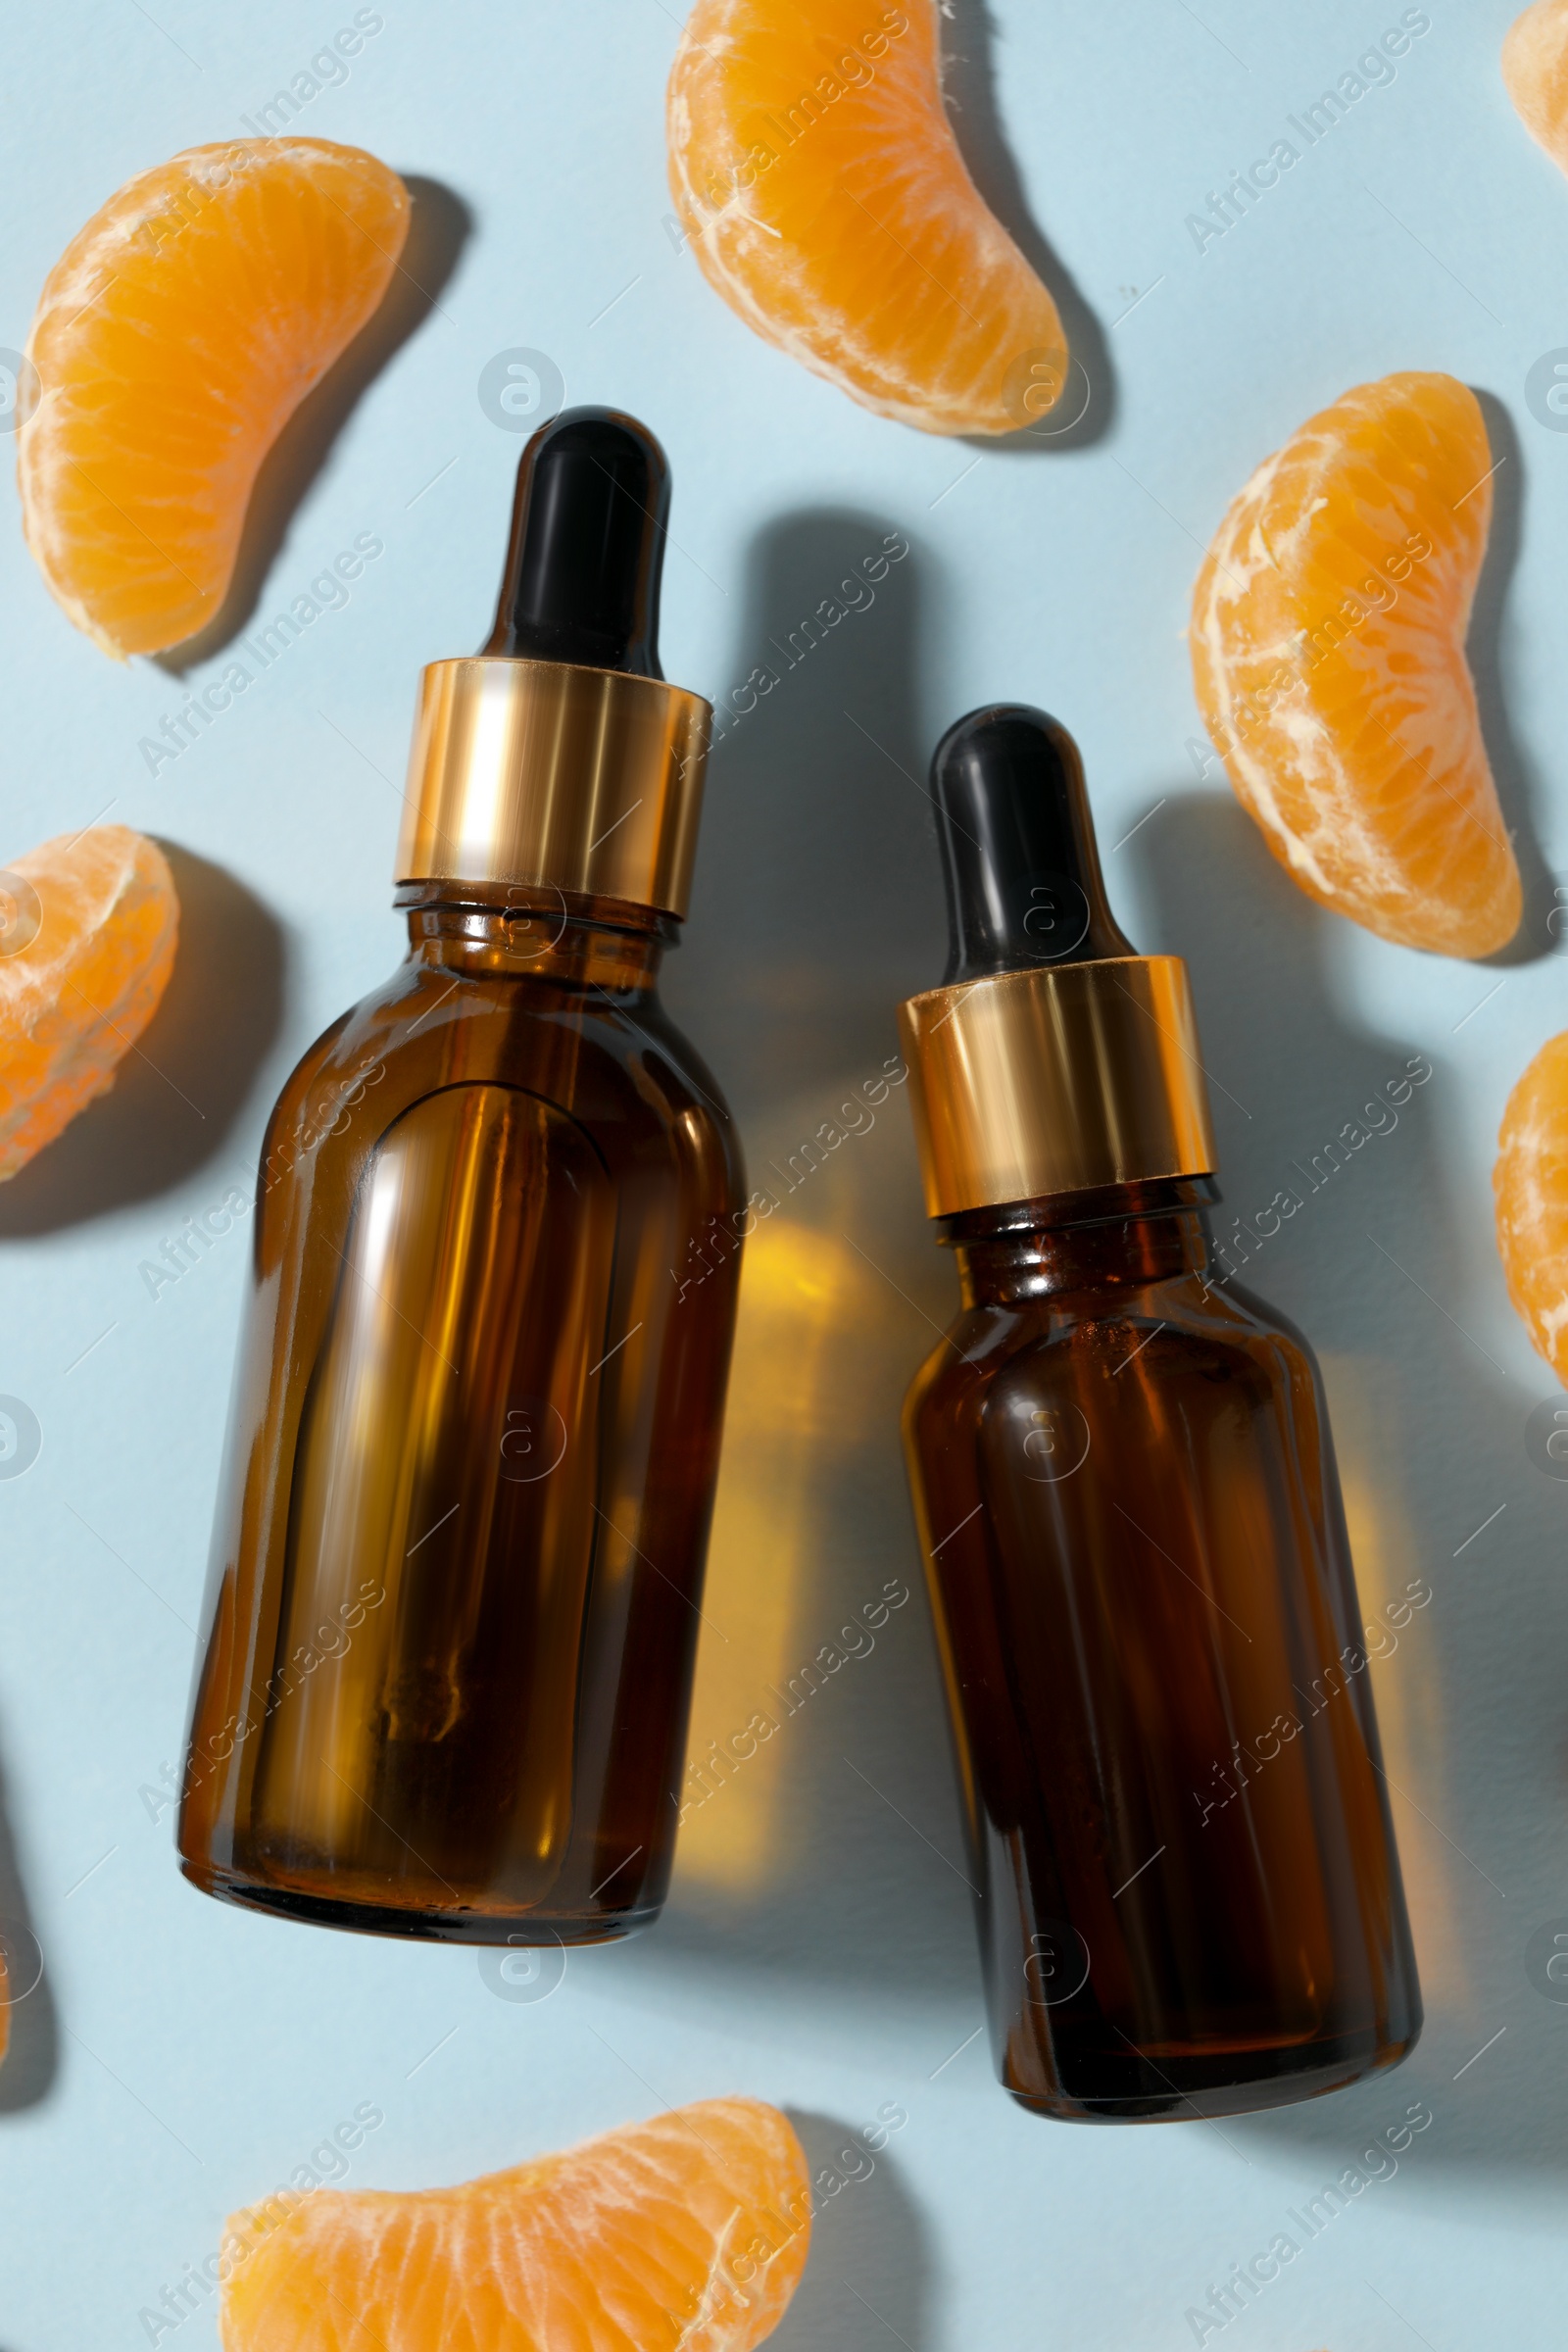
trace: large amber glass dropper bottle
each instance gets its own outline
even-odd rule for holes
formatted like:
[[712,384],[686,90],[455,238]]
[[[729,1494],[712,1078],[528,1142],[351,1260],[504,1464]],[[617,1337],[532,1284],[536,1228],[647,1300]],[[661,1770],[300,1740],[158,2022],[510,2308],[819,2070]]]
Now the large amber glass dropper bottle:
[[342,1928],[482,1942],[594,1941],[655,1919],[667,1883],[734,1309],[744,1196],[735,1135],[713,1081],[661,1009],[656,976],[686,908],[710,714],[707,703],[662,681],[657,655],[658,590],[669,497],[663,454],[642,426],[610,411],[576,410],[542,429],[523,456],[499,619],[483,654],[425,669],[396,871],[411,950],[395,976],[326,1032],[288,1080],[265,1138],[251,1282],[178,1829],[183,1872],[214,1895]]
[[1026,2107],[1060,2118],[1117,2121],[1245,2112],[1328,2091],[1400,2059],[1420,2031],[1420,2003],[1321,1381],[1306,1341],[1215,1263],[1208,1227],[1215,1159],[1186,970],[1179,957],[1136,956],[1109,914],[1076,748],[1054,719],[1009,706],[971,713],[940,745],[932,769],[953,933],[946,982],[901,1008],[929,1210],[958,1259],[963,1310],[911,1386],[905,1432],[957,1748],[996,2061],[1002,2081]]

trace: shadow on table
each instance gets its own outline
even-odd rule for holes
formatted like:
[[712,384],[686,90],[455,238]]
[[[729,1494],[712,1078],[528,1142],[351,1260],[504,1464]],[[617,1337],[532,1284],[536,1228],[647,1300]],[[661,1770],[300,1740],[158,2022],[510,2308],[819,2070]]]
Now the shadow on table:
[[[47,2096],[58,2073],[60,2050],[58,2022],[47,1971],[38,1982],[10,2005],[10,2045],[0,2071],[0,2120],[34,2107]],[[8,1969],[16,1969],[15,1983],[38,1947],[20,1869],[3,1782],[0,1782],[0,1935],[5,1941]]]
[[[1383,1036],[1347,1013],[1333,975],[1350,932],[1295,889],[1228,794],[1174,797],[1127,842],[1155,924],[1143,945],[1188,957],[1216,1127],[1224,1203],[1213,1215],[1217,1236],[1252,1220],[1287,1187],[1303,1205],[1252,1253],[1240,1278],[1303,1329],[1324,1363],[1365,1618],[1410,1579],[1426,1578],[1434,1593],[1392,1656],[1371,1671],[1427,2007],[1425,2036],[1401,2069],[1326,2099],[1221,2128],[1248,2154],[1277,2149],[1309,2176],[1349,2162],[1360,2135],[1400,2122],[1409,2103],[1426,2101],[1436,2121],[1400,2162],[1411,2168],[1561,2168],[1568,2159],[1568,2109],[1559,2093],[1568,2047],[1568,2007],[1540,1996],[1524,1972],[1530,1933],[1568,1908],[1568,1875],[1548,1876],[1568,1793],[1561,1690],[1568,1637],[1568,1590],[1562,1578],[1568,1487],[1539,1472],[1525,1452],[1525,1421],[1552,1379],[1507,1372],[1478,1336],[1477,1268],[1500,1300],[1488,1188],[1470,1190],[1449,1147],[1452,1080],[1442,1054],[1447,1029],[1425,1016],[1410,1036]],[[1332,1176],[1323,1150],[1424,1050],[1435,1066],[1389,1131],[1351,1150]],[[1499,2027],[1507,2030],[1486,2056],[1467,2064]],[[1106,859],[1113,902],[1119,858]],[[1476,999],[1492,984],[1478,968]]]
[[990,454],[1009,455],[1085,448],[1102,439],[1114,423],[1117,400],[1115,379],[1103,331],[1072,277],[1036,221],[1002,126],[989,0],[947,0],[944,27],[944,91],[956,136],[975,185],[1054,300],[1070,349],[1069,380],[1054,410],[1009,438],[961,437]]
[[[898,1000],[941,976],[947,930],[925,772],[935,717],[920,709],[918,671],[926,560],[919,548],[883,564],[888,519],[833,508],[786,516],[757,542],[730,676],[774,678],[738,719],[721,709],[689,937],[667,967],[667,998],[736,1108],[752,1185],[775,1201],[749,1244],[710,1571],[676,1884],[659,1934],[603,1967],[665,1999],[738,1970],[761,1984],[930,2012],[920,2029],[934,2068],[973,2022],[977,1977],[954,1779],[898,1435],[903,1390],[957,1304],[951,1264],[933,1245],[920,1199],[895,1022]],[[702,1761],[761,1710],[776,1727],[749,1763],[702,1784]]]
[[914,2352],[928,2352],[935,2341],[928,2315],[932,2268],[924,2224],[887,2150],[870,2156],[858,2134],[830,2117],[791,2110],[790,2116],[806,2151],[815,2206],[809,2263],[789,2311],[771,2339],[779,2352],[858,2352],[888,2331]]
[[1488,391],[1477,391],[1496,469],[1492,478],[1492,519],[1467,640],[1467,657],[1476,689],[1485,744],[1521,874],[1525,909],[1516,939],[1487,962],[1501,967],[1531,962],[1552,953],[1557,937],[1547,925],[1561,910],[1540,843],[1537,814],[1544,797],[1545,785],[1512,727],[1504,671],[1504,616],[1517,570],[1526,477],[1524,456],[1512,417],[1503,403]]

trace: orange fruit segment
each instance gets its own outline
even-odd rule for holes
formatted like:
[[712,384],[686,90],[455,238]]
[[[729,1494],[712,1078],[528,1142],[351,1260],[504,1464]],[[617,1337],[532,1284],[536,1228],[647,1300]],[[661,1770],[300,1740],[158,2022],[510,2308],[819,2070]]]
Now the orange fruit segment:
[[93,1100],[113,1086],[117,1066],[152,1019],[173,967],[178,926],[178,901],[167,859],[154,842],[124,826],[103,826],[44,843],[0,873],[0,1182],[13,1176]]
[[223,2241],[220,2337],[228,2352],[749,2352],[778,2325],[798,2283],[808,2250],[810,2203],[805,2156],[786,2117],[759,2100],[727,2098],[703,2101],[455,2188],[416,2192],[316,2190],[291,2202],[284,2193],[230,2218]]
[[1494,1182],[1497,1243],[1510,1299],[1526,1325],[1533,1346],[1568,1386],[1568,1032],[1552,1038],[1534,1058],[1509,1096],[1500,1129]]
[[1501,71],[1507,92],[1526,128],[1559,167],[1568,172],[1568,0],[1538,0],[1513,23],[1502,44]]
[[326,141],[276,137],[196,147],[131,179],[81,228],[44,283],[27,347],[40,383],[38,403],[19,433],[19,473],[25,537],[52,592],[74,623],[117,658],[164,649],[194,635],[219,613],[234,568],[245,514],[260,466],[290,416],[378,307],[407,235],[411,205],[401,178],[367,152]]
[[668,169],[675,204],[705,276],[754,331],[877,413],[936,434],[1007,434],[1046,415],[1066,388],[1067,340],[1053,298],[979,194],[963,162],[942,100],[938,8],[927,0],[696,0],[671,71],[667,101]]
[[1196,584],[1190,637],[1197,702],[1237,795],[1302,890],[1387,940],[1454,956],[1483,957],[1508,943],[1522,916],[1521,881],[1486,752],[1464,643],[1490,528],[1492,460],[1479,404],[1465,385],[1443,373],[1403,373],[1355,388],[1308,421],[1254,472],[1226,514]]

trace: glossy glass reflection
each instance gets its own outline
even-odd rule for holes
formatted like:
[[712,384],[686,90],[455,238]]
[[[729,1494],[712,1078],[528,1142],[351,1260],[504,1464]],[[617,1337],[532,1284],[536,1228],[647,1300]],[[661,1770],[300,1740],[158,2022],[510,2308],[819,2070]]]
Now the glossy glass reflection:
[[410,893],[411,956],[398,974],[313,1048],[283,1092],[265,1143],[249,1312],[217,1539],[180,1828],[183,1869],[209,1891],[333,1924],[469,1940],[619,1935],[656,1917],[668,1877],[744,1219],[739,1155],[711,1080],[662,1014],[654,983],[667,923],[623,906],[465,889],[465,900]]
[[1344,1518],[1316,1365],[1299,1334],[1234,1284],[1217,1285],[1202,1203],[1213,1188],[1185,1181],[951,1218],[965,1309],[914,1381],[905,1425],[963,1783],[996,2058],[1003,2082],[1027,2105],[1059,2117],[1110,2120],[1246,2111],[1329,2090],[1402,2057],[1420,2030],[1420,2000],[1379,1751]]

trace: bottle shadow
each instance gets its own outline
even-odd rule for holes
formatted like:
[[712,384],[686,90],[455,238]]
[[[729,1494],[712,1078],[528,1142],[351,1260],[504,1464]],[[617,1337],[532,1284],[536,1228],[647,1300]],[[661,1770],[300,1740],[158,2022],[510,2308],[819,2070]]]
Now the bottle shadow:
[[119,1066],[114,1084],[0,1191],[0,1240],[37,1238],[166,1193],[212,1159],[221,1148],[279,1031],[282,1007],[285,939],[273,915],[232,875],[203,858],[165,842],[180,904],[180,937],[172,977],[154,1019]]
[[935,2340],[928,2315],[933,2265],[924,2221],[885,2151],[871,2159],[856,2133],[832,2118],[790,2108],[789,2115],[806,2151],[815,2206],[809,2261],[795,2297],[771,2340],[780,2352],[865,2352],[870,2318],[913,2352],[930,2352]]
[[[1568,2010],[1533,1993],[1524,1966],[1529,1933],[1568,1905],[1543,1875],[1564,1796],[1558,1684],[1567,1614],[1558,1567],[1568,1512],[1568,1488],[1538,1472],[1524,1450],[1525,1422],[1551,1377],[1527,1390],[1465,1330],[1476,1228],[1492,1229],[1489,1196],[1460,1197],[1444,1158],[1443,1062],[1387,1126],[1388,1087],[1419,1048],[1347,1020],[1329,989],[1341,925],[1294,888],[1228,795],[1174,796],[1129,842],[1157,935],[1143,944],[1187,956],[1214,1112],[1224,1198],[1214,1232],[1247,1257],[1239,1278],[1302,1327],[1325,1366],[1364,1621],[1417,1578],[1433,1592],[1393,1654],[1371,1669],[1427,2012],[1423,2038],[1394,2079],[1374,2078],[1331,2098],[1224,2125],[1238,2144],[1343,2163],[1353,2133],[1398,2123],[1408,2103],[1425,2100],[1437,2121],[1404,2161],[1473,2169],[1562,2167],[1568,2160],[1568,2117],[1557,2091]],[[1245,1230],[1285,1191],[1301,1201],[1270,1240]],[[1473,2070],[1464,2064],[1500,2025],[1507,2034]],[[1508,1626],[1542,1662],[1533,1671],[1517,1657]],[[1343,1164],[1333,1170],[1325,1147],[1338,1138]]]
[[988,0],[946,0],[944,33],[943,85],[950,116],[965,163],[979,192],[1051,293],[1060,315],[1073,366],[1059,404],[1060,422],[1054,413],[1010,437],[959,436],[979,449],[1005,453],[1087,448],[1106,436],[1115,419],[1116,386],[1105,338],[1099,321],[1036,221],[1003,129],[994,58],[995,33]]
[[763,1983],[856,1992],[868,2004],[941,2009],[930,2028],[934,2066],[958,2037],[948,2019],[975,2005],[976,1964],[940,1689],[899,1444],[899,1407],[909,1377],[955,1310],[951,1269],[930,1243],[901,1085],[896,1003],[941,972],[946,923],[925,775],[929,730],[918,710],[923,560],[879,515],[830,508],[786,516],[756,543],[730,677],[751,687],[722,694],[688,943],[667,966],[669,1007],[720,1078],[744,1134],[750,1183],[776,1202],[749,1239],[690,1746],[694,1766],[760,1712],[777,1728],[710,1796],[689,1775],[674,1889],[659,1934],[628,1949],[648,1984],[744,1967]]
[[746,598],[726,680],[718,692],[692,914],[667,983],[672,1005],[686,1008],[744,1126],[809,1085],[830,1093],[843,1066],[876,1066],[895,1044],[895,1003],[940,970],[945,922],[925,778],[928,751],[916,706],[915,669],[923,562],[900,531],[869,512],[834,508],[792,513],[761,531],[748,561]]
[[1521,871],[1525,912],[1514,941],[1486,961],[1500,968],[1531,962],[1552,952],[1554,937],[1547,924],[1557,908],[1553,876],[1545,865],[1533,813],[1544,798],[1544,779],[1536,773],[1513,729],[1503,678],[1503,623],[1508,595],[1517,571],[1525,486],[1524,457],[1515,425],[1504,404],[1489,391],[1477,390],[1496,469],[1492,477],[1493,511],[1487,553],[1474,604],[1467,643],[1467,658],[1475,685],[1483,733],[1503,814]]
[[177,679],[223,649],[249,624],[296,512],[326,465],[347,419],[369,386],[429,315],[454,272],[474,223],[471,211],[460,196],[437,180],[404,175],[412,202],[409,233],[397,269],[376,312],[295,412],[263,462],[249,501],[236,566],[223,606],[201,632],[155,658],[158,666]]
[[[10,2044],[0,2070],[0,2118],[20,2113],[39,2104],[48,2095],[59,2070],[61,2034],[47,1971],[31,1989],[10,2002]],[[14,1955],[37,1944],[26,1899],[6,1803],[4,1785],[0,1781],[0,1930],[4,1930],[8,1951]]]

